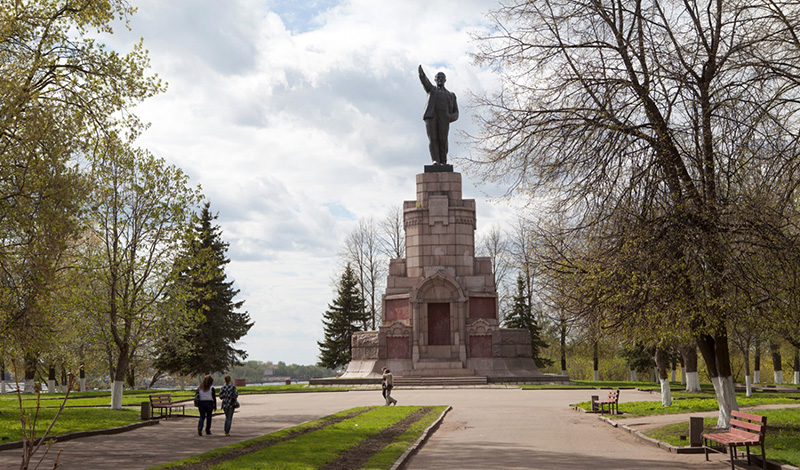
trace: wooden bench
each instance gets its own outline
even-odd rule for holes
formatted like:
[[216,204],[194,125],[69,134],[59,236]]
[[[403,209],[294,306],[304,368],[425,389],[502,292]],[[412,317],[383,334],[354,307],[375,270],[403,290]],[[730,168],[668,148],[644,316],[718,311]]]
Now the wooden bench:
[[[750,454],[749,447],[752,445],[760,445],[761,449],[763,468],[767,468],[765,453],[764,442],[766,427],[766,416],[755,415],[736,411],[731,411],[730,429],[726,432],[712,433],[703,433],[705,458],[708,460],[708,451],[711,450],[716,452],[725,453],[724,447],[727,446],[730,454],[731,464],[731,469],[734,470],[734,461],[737,446],[745,446],[747,450],[747,457],[748,465],[750,465]],[[718,443],[723,446],[722,450],[708,445],[709,441]]]
[[608,407],[608,412],[611,414],[619,414],[619,410],[618,406],[619,396],[620,390],[616,390],[609,393],[607,399],[599,402],[601,415],[604,413],[604,409],[607,404]]
[[155,410],[158,409],[161,417],[165,417],[165,411],[167,416],[172,416],[172,409],[180,408],[185,416],[185,403],[172,402],[171,396],[168,392],[163,394],[154,394],[149,396],[152,413],[154,414]]

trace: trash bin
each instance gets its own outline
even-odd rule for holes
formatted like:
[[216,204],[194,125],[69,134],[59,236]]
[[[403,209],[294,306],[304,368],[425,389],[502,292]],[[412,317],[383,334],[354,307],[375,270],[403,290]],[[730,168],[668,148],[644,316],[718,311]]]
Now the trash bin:
[[690,430],[689,434],[690,438],[690,447],[702,447],[703,443],[702,435],[703,433],[704,420],[703,417],[690,417],[690,427],[689,425]]
[[591,411],[594,412],[598,412],[599,410],[599,396],[595,395],[591,395]]
[[291,379],[286,379],[285,382],[286,385],[291,385]]
[[151,419],[151,406],[149,401],[147,402],[141,402],[141,420],[147,420]]

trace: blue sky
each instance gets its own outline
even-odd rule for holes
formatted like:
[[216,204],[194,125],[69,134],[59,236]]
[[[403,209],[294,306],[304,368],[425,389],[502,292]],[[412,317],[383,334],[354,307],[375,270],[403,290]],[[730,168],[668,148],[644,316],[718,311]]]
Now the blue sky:
[[[417,77],[416,67],[421,63],[430,77],[442,70],[448,75],[447,87],[458,95],[461,117],[451,128],[451,159],[470,154],[455,132],[475,130],[467,92],[480,93],[498,86],[496,76],[473,65],[470,53],[477,47],[468,34],[485,28],[484,14],[494,3],[480,0],[383,2],[368,0],[336,1],[169,0],[140,0],[129,32],[119,29],[106,43],[123,50],[142,36],[151,58],[152,70],[169,84],[168,91],[141,104],[135,111],[150,126],[138,143],[183,169],[202,189],[218,215],[231,260],[228,271],[256,324],[241,343],[252,359],[307,364],[316,362],[322,331],[321,316],[334,296],[332,279],[341,262],[336,254],[360,217],[382,219],[391,208],[415,197],[415,177],[430,161],[422,117],[426,97]],[[480,187],[464,174],[464,197],[478,199],[478,232],[513,219],[513,211],[506,203],[490,204],[486,197],[503,194],[503,189]]]

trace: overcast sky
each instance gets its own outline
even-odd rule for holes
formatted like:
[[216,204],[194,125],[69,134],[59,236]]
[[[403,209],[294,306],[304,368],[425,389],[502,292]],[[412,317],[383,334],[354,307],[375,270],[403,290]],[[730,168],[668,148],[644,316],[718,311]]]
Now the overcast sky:
[[[230,246],[227,274],[235,283],[255,324],[239,345],[249,352],[249,359],[302,364],[315,364],[322,332],[321,316],[334,296],[332,277],[341,264],[337,254],[359,218],[382,219],[391,208],[415,197],[415,177],[430,160],[422,116],[426,96],[417,77],[417,65],[422,64],[431,79],[439,70],[447,73],[447,87],[458,95],[461,115],[451,128],[451,159],[470,153],[453,132],[474,129],[467,93],[496,88],[496,76],[473,65],[470,53],[477,47],[468,34],[486,28],[484,14],[494,3],[483,0],[423,1],[328,0],[308,1],[280,0],[137,0],[139,11],[131,20],[131,32],[120,30],[106,42],[120,50],[142,36],[151,58],[152,71],[169,83],[168,91],[140,105],[135,112],[151,126],[138,143],[185,171],[206,195]],[[464,173],[464,197],[477,199],[478,233],[514,217],[506,203],[491,204],[488,199],[501,193],[500,189],[478,186]]]

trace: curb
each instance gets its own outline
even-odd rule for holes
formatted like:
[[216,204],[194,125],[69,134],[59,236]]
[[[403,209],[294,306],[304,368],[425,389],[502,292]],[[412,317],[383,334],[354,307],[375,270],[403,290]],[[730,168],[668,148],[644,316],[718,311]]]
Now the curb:
[[452,406],[448,406],[441,414],[437,420],[428,427],[412,446],[403,453],[395,462],[390,470],[400,470],[405,467],[409,460],[438,428],[447,413],[452,410]]
[[[61,442],[79,438],[101,435],[106,435],[117,434],[137,429],[141,427],[150,426],[159,424],[158,420],[149,420],[114,428],[103,429],[88,431],[80,431],[54,436],[50,436],[45,439],[51,441]],[[17,441],[0,445],[0,451],[21,448],[23,447],[23,441]],[[37,445],[39,440],[37,438]]]
[[[677,447],[649,437],[641,432],[626,425],[618,423],[609,418],[600,416],[599,419],[616,428],[620,428],[626,431],[647,443],[661,449],[677,454],[705,454],[704,447]],[[798,467],[786,464],[781,464],[767,459],[767,468],[778,470],[800,470]],[[753,454],[751,458],[756,462],[755,465],[762,462],[762,456]]]

